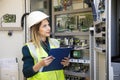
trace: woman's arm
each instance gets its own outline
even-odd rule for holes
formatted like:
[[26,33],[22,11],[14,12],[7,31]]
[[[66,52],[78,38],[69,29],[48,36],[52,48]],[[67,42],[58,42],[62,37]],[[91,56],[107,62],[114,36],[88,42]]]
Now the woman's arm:
[[23,73],[26,78],[27,76],[27,78],[32,76],[36,74],[39,70],[41,68],[45,66],[47,66],[53,61],[54,57],[50,56],[47,57],[43,59],[34,65],[34,61],[31,55],[30,54],[29,50],[27,46],[25,46],[22,48],[23,58],[22,59],[24,63],[23,64]]
[[37,71],[36,73],[33,69],[34,63],[34,61],[31,55],[30,54],[29,50],[27,46],[24,46],[22,49],[23,59],[22,57],[23,63],[23,73],[26,78],[31,77],[37,73]]

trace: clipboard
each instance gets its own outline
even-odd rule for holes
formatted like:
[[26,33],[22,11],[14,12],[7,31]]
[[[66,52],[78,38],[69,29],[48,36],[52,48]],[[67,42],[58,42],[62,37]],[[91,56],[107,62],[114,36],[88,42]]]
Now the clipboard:
[[53,56],[55,58],[50,65],[43,67],[43,68],[42,72],[55,70],[59,70],[63,69],[63,65],[59,62],[63,61],[61,60],[65,58],[63,57],[68,57],[70,52],[71,52],[72,48],[53,48],[55,49],[51,49],[49,53],[49,56]]

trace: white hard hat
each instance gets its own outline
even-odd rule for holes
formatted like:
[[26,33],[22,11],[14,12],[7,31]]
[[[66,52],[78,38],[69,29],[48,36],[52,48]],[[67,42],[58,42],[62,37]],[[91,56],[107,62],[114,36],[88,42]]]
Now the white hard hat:
[[28,15],[27,22],[28,27],[30,27],[36,24],[49,17],[49,16],[44,13],[40,11],[34,11],[32,12]]

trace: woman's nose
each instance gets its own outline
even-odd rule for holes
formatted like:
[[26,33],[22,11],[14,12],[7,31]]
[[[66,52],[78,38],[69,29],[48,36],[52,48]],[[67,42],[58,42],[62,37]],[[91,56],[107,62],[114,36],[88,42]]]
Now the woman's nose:
[[50,31],[51,28],[48,24],[48,28]]

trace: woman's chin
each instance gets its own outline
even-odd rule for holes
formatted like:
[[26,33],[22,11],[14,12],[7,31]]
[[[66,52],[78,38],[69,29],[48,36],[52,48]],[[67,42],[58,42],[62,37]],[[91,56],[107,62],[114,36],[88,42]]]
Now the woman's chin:
[[48,37],[50,37],[50,35],[45,36]]

